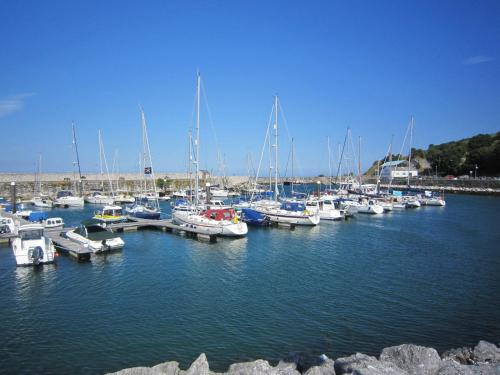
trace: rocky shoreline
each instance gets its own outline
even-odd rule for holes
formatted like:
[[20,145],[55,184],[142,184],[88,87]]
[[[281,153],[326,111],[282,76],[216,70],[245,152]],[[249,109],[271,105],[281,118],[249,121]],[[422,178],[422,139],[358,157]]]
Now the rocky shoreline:
[[333,360],[323,355],[316,358],[304,358],[294,352],[282,360],[275,366],[271,366],[268,361],[259,359],[251,362],[237,363],[230,365],[227,372],[219,373],[210,371],[209,365],[205,354],[201,354],[191,365],[187,370],[181,370],[177,361],[167,362],[151,367],[137,367],[125,369],[108,375],[251,375],[350,375],[453,375],[500,375],[500,348],[494,344],[482,340],[473,348],[465,347],[446,351],[440,355],[435,349],[411,344],[390,347],[383,349],[378,358],[359,353]]

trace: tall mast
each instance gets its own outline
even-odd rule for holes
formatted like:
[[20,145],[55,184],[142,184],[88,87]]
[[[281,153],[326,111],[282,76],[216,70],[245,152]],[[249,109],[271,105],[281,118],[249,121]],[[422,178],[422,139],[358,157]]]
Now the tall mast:
[[414,118],[415,117],[411,116],[410,125],[410,134],[409,147],[408,166],[408,170],[407,183],[408,189],[410,186],[410,169],[411,159],[412,143],[412,139],[414,122]]
[[39,154],[38,172],[38,194],[41,194],[42,192],[41,174],[42,166],[42,154]]
[[392,183],[393,175],[392,156],[392,147],[394,134],[393,136],[392,134],[391,139],[389,155],[389,180],[388,191],[390,190]]
[[195,150],[196,154],[196,158],[195,162],[196,166],[195,171],[195,205],[198,206],[199,202],[199,191],[198,193],[199,187],[199,146],[200,124],[200,96],[201,76],[199,71],[197,74],[197,112],[196,129]]
[[275,131],[275,142],[274,146],[275,150],[275,201],[279,200],[278,199],[278,97],[279,96],[275,95],[275,127],[274,125]]
[[[99,142],[100,154],[100,158],[104,165],[106,172],[110,188],[110,192],[113,197],[114,197],[114,192],[112,182],[110,176],[107,162],[102,138],[101,130],[99,130]],[[103,180],[102,183],[104,183]]]
[[101,130],[98,130],[98,135],[99,153],[100,170],[101,186],[101,190],[104,190],[104,176],[103,167],[102,152],[103,154],[102,147],[102,141]]
[[148,179],[152,180],[152,190],[154,193],[155,208],[159,209],[158,196],[157,197],[156,183],[152,161],[149,142],[147,132],[147,128],[145,116],[143,109],[141,107],[141,118],[143,137],[143,144],[144,168],[145,184],[146,182],[146,175],[149,175],[151,177]]
[[78,150],[76,138],[76,131],[74,122],[72,122],[73,141],[72,141],[76,157],[76,162],[78,169],[78,174],[79,178],[78,183],[78,189],[81,196],[82,190],[82,178],[80,166]]
[[332,188],[332,184],[331,186],[332,180],[332,176],[331,157],[331,151],[330,142],[330,138],[331,137],[327,136],[327,142],[328,156],[328,160],[329,178],[329,190],[333,189]]
[[189,201],[192,203],[193,192],[192,191],[193,188],[192,183],[192,164],[193,160],[192,151],[192,133],[191,128],[188,133],[188,144],[189,142],[188,149],[188,154],[189,152],[188,159],[188,169],[189,189]]
[[118,149],[115,149],[113,160],[112,170],[112,174],[115,175],[116,173],[116,190],[119,190],[119,163],[118,159],[119,153]]
[[294,174],[294,138],[292,138],[291,141],[291,158],[292,156],[291,165],[291,191],[293,194]]
[[358,170],[359,188],[361,192],[362,179],[361,164],[361,136],[359,136],[358,139]]

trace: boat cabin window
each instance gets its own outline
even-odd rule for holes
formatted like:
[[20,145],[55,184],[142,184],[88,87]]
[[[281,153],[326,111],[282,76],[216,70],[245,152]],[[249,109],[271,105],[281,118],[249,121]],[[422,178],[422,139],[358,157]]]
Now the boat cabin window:
[[67,197],[69,196],[73,196],[73,193],[72,195],[71,191],[62,190],[57,193],[57,198]]
[[19,231],[19,235],[22,241],[23,240],[37,240],[42,238],[43,234],[43,230],[41,229],[34,229],[32,230],[23,230]]

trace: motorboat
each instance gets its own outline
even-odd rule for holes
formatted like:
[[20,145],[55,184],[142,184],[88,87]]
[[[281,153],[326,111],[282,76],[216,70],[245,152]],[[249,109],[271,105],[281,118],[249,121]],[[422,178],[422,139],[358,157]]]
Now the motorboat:
[[38,265],[55,262],[55,249],[53,243],[49,238],[44,236],[44,227],[40,224],[27,224],[19,227],[18,232],[18,236],[12,242],[12,249],[18,266]]
[[54,202],[47,196],[41,194],[34,197],[33,198],[31,202],[35,207],[44,208],[52,208]]
[[75,229],[65,233],[65,236],[72,241],[80,244],[88,248],[94,253],[98,253],[102,252],[122,249],[125,243],[121,238],[109,230],[105,228],[100,224],[92,221],[83,223]]
[[118,193],[114,195],[113,204],[128,204],[133,203],[135,202],[135,198],[122,192],[118,191]]
[[228,190],[223,189],[214,187],[212,188],[210,188],[210,196],[216,198],[227,198],[228,196]]
[[246,223],[240,220],[233,208],[223,208],[221,209],[208,209],[199,213],[191,211],[185,211],[175,210],[172,215],[173,221],[179,225],[187,225],[193,228],[199,228],[204,229],[208,232],[222,236],[235,237],[245,236],[248,232],[248,228]]
[[320,199],[310,199],[306,201],[305,206],[308,211],[316,212],[320,215],[320,220],[324,220],[331,221],[341,220],[345,218],[345,214],[344,210],[340,208],[339,202],[333,200],[328,198],[321,197]]
[[90,195],[85,198],[85,203],[95,204],[112,205],[114,202],[114,198],[102,193],[103,192],[97,191],[93,191]]
[[73,195],[72,191],[68,190],[62,190],[57,192],[56,198],[54,202],[54,206],[65,207],[63,208],[74,207],[83,207],[84,205],[84,198]]
[[1,217],[0,215],[0,234],[16,234],[17,232],[16,224],[12,218],[8,217]]
[[255,210],[267,216],[272,223],[280,224],[281,223],[288,224],[312,226],[319,224],[320,218],[318,212],[312,212],[306,209],[306,206],[300,202],[283,202],[279,208],[268,207],[260,206],[254,207]]
[[410,198],[405,201],[405,204],[406,208],[417,208],[421,207],[421,204],[418,199],[414,198]]
[[357,207],[357,211],[358,213],[367,214],[381,214],[384,212],[384,208],[380,205],[374,200],[372,199],[368,199],[370,200],[365,200]]
[[101,211],[96,213],[93,218],[101,222],[108,223],[113,223],[125,221],[127,219],[123,212],[122,207],[117,205],[105,205]]
[[54,217],[52,218],[48,218],[43,221],[42,224],[43,225],[45,229],[51,230],[58,229],[62,229],[64,226],[64,222],[62,218],[58,217]]
[[428,198],[421,200],[421,202],[422,204],[428,206],[440,206],[442,207],[446,205],[446,201],[443,199],[439,197],[430,197],[432,198]]

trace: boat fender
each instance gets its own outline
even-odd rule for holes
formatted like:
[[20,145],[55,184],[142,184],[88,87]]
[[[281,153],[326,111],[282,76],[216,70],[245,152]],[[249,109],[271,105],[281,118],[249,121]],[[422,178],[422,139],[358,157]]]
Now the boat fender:
[[239,220],[238,216],[235,216],[233,220],[234,225],[235,224],[238,224]]

